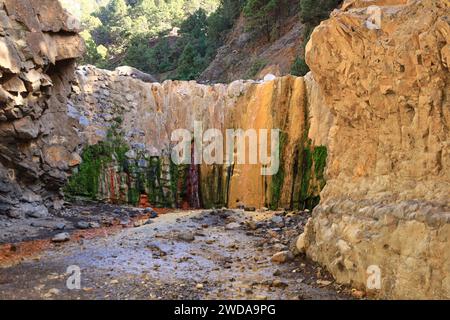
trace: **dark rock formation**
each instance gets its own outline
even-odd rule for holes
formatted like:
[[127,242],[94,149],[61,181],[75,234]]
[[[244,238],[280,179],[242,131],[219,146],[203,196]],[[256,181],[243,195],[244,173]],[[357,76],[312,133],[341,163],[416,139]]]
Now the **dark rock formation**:
[[70,87],[69,83],[74,73],[75,59],[82,56],[85,46],[78,33],[79,23],[61,7],[58,1],[46,0],[35,1],[27,0],[2,0],[0,4],[0,214],[17,218],[29,215],[48,215],[48,208],[59,208],[61,204],[59,189],[66,181],[68,170],[79,163],[79,157],[75,152],[79,143],[76,131],[72,129],[72,121],[66,115],[66,102]]

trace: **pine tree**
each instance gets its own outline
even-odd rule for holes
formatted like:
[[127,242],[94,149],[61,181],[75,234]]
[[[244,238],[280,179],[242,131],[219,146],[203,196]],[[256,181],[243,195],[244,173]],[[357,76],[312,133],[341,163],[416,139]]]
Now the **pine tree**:
[[265,35],[268,41],[269,41],[278,36],[278,29],[280,22],[287,10],[288,6],[288,0],[248,0],[243,9],[244,14],[247,19],[247,27],[251,30]]

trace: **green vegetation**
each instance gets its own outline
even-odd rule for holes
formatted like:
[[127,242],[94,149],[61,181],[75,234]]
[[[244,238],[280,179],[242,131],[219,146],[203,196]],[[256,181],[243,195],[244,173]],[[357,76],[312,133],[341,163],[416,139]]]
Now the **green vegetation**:
[[305,76],[310,70],[305,60],[304,54],[306,46],[310,39],[312,32],[316,26],[320,24],[321,21],[327,19],[331,11],[338,7],[342,2],[342,0],[300,0],[299,7],[299,14],[301,22],[305,25],[303,33],[304,40],[303,41],[301,50],[302,56],[297,57],[292,66],[291,71],[292,74],[298,76]]
[[[267,41],[275,41],[280,35],[280,29],[286,18],[298,13],[301,20],[306,26],[303,48],[308,40],[312,29],[322,20],[326,18],[331,10],[343,2],[339,0],[62,0],[65,7],[81,16],[84,31],[81,33],[87,44],[87,53],[82,63],[95,65],[101,68],[113,69],[120,65],[129,65],[151,74],[160,75],[162,79],[173,79],[188,80],[197,79],[215,57],[217,50],[224,42],[235,21],[242,12],[246,19],[246,28],[253,33],[255,39],[266,38]],[[302,55],[296,59],[292,67],[292,74],[303,75],[309,70]],[[257,73],[260,66],[256,64],[249,71],[249,75]]]
[[289,5],[287,0],[248,0],[245,5],[243,10],[244,14],[247,19],[247,28],[252,31],[262,34],[266,37],[267,41],[270,41],[277,38],[281,19],[286,16],[286,12]]
[[297,76],[303,76],[307,74],[310,70],[304,58],[302,57],[297,57],[294,62],[291,68],[291,74]]
[[320,201],[320,193],[326,184],[324,173],[327,162],[327,150],[325,146],[311,146],[311,140],[307,139],[300,150],[299,155],[298,172],[301,172],[300,189],[298,195],[293,195],[299,199],[293,199],[299,209],[308,209],[312,210]]
[[76,4],[79,3],[81,8],[81,17],[84,30],[82,35],[87,45],[87,53],[82,63],[95,65],[102,68],[113,69],[120,65],[130,65],[150,74],[162,74],[167,73],[166,78],[189,80],[196,78],[208,65],[215,55],[217,48],[222,45],[228,30],[233,26],[235,20],[239,15],[245,0],[94,0],[63,0],[64,6],[76,14]]
[[125,155],[129,149],[125,142],[121,133],[117,129],[117,125],[113,125],[107,134],[107,138],[106,140],[95,145],[89,146],[85,149],[82,155],[82,162],[77,171],[71,177],[64,191],[66,197],[71,198],[75,196],[80,196],[88,198],[92,200],[97,200],[101,173],[104,168],[113,163],[118,164],[122,169],[126,166]]
[[339,6],[343,1],[341,0],[300,0],[300,17],[302,22],[311,26],[317,26],[322,20],[327,19],[331,11]]
[[325,146],[318,146],[320,147],[315,147],[313,150],[312,158],[313,158],[315,177],[319,184],[321,190],[325,187],[326,181],[324,176],[324,172],[326,167],[328,154],[327,149]]

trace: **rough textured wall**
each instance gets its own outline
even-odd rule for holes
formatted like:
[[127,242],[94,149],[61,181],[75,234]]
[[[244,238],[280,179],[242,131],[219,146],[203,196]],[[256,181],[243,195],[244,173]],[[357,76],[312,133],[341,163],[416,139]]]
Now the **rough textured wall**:
[[[421,1],[347,1],[343,10],[336,12],[316,29],[307,48],[307,61],[335,118],[329,137],[329,159],[327,173],[327,184],[322,194],[322,200],[299,243],[309,256],[327,266],[338,281],[365,288],[367,276],[366,271],[370,265],[379,265],[382,273],[382,290],[373,292],[383,297],[398,298],[450,298],[450,138],[449,134],[450,102],[449,68],[450,64],[450,2],[445,0],[425,0]],[[381,29],[368,28],[370,15],[365,8],[370,4],[380,5],[381,14]]]
[[74,152],[78,144],[78,137],[72,129],[70,120],[66,114],[66,102],[70,89],[68,82],[73,76],[75,59],[81,56],[84,50],[84,43],[78,35],[78,23],[61,8],[58,1],[48,0],[35,1],[27,0],[1,0],[0,5],[0,214],[5,214],[16,218],[28,215],[48,215],[48,208],[59,208],[61,204],[58,188],[65,183],[69,167],[79,164],[79,156]]
[[[110,201],[137,201],[136,195],[146,194],[151,203],[161,205],[194,206],[219,207],[224,205],[257,207],[268,206],[274,207],[309,206],[316,202],[323,183],[320,166],[314,162],[315,146],[327,142],[321,137],[314,138],[315,142],[308,139],[309,114],[313,115],[311,122],[317,127],[318,120],[327,109],[322,106],[323,101],[317,99],[317,89],[311,76],[306,79],[288,76],[265,82],[237,81],[230,84],[203,85],[192,82],[167,81],[163,83],[146,83],[134,78],[120,75],[119,71],[111,72],[87,66],[77,69],[77,82],[73,86],[73,93],[68,107],[70,116],[79,122],[80,137],[88,146],[107,140],[108,132],[116,127],[123,137],[124,143],[132,150],[125,150],[126,166],[114,161],[107,163],[108,170],[100,170],[98,198]],[[225,129],[264,129],[279,128],[282,132],[281,156],[282,160],[280,173],[273,177],[260,175],[261,165],[207,165],[183,167],[171,164],[169,159],[174,143],[169,140],[174,129],[183,128],[193,131],[194,121],[202,121],[204,130],[213,128],[221,131],[226,138]],[[302,175],[305,164],[309,169],[308,177]],[[313,94],[309,100],[307,87]],[[130,166],[139,170],[130,170]],[[323,145],[319,151],[326,149]],[[320,131],[326,130],[325,125]]]

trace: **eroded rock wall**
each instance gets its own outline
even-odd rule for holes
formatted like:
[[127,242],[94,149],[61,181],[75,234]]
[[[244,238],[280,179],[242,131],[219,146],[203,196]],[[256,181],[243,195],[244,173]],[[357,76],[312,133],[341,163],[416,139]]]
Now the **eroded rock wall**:
[[62,203],[59,188],[66,182],[67,174],[70,168],[79,164],[79,157],[75,152],[79,142],[78,138],[67,115],[67,97],[70,92],[69,80],[73,77],[75,60],[84,53],[84,43],[77,33],[79,29],[78,22],[62,9],[58,1],[48,0],[35,1],[29,0],[1,0],[0,5],[0,213],[17,218],[29,215],[39,216],[48,214],[48,208],[60,208]]
[[[322,105],[323,101],[317,98],[317,88],[312,77],[300,78],[289,76],[269,81],[236,81],[229,84],[204,85],[193,82],[167,81],[163,83],[146,83],[134,78],[121,75],[119,71],[112,72],[85,66],[77,70],[77,82],[73,86],[73,93],[68,106],[69,115],[79,123],[80,137],[87,146],[106,140],[109,132],[116,127],[122,134],[126,145],[131,149],[126,152],[126,167],[141,168],[138,175],[135,170],[126,170],[123,165],[116,163],[109,169],[100,173],[98,197],[108,201],[129,201],[132,193],[133,202],[137,201],[136,195],[145,194],[153,205],[186,206],[220,207],[226,205],[234,207],[243,205],[258,208],[265,206],[275,208],[312,206],[318,199],[320,191],[324,184],[323,169],[315,162],[316,154],[322,155],[326,147],[326,140],[318,134],[318,119],[329,110]],[[171,151],[176,143],[171,141],[171,134],[176,129],[194,130],[194,121],[201,121],[204,132],[208,129],[218,129],[226,140],[226,129],[280,129],[281,147],[280,151],[281,163],[279,173],[273,176],[261,176],[261,165],[242,165],[202,164],[197,166],[181,167],[170,163]],[[309,116],[316,132],[317,138],[308,139]],[[307,176],[302,174],[304,165],[309,169]],[[112,178],[110,172],[121,177]],[[325,125],[319,131],[327,130]],[[328,112],[325,117],[332,118]],[[321,147],[315,152],[315,146]]]
[[[307,61],[329,107],[335,118],[329,137],[329,159],[327,171],[327,184],[322,194],[322,199],[298,244],[310,257],[326,266],[339,281],[367,290],[368,267],[374,265],[381,269],[381,290],[373,290],[374,294],[387,298],[450,298],[450,138],[449,131],[450,109],[450,72],[450,2],[445,0],[424,0],[420,1],[347,1],[341,11],[337,11],[314,31],[307,48]],[[373,12],[380,12],[380,29],[373,28],[378,19]],[[378,5],[378,9],[367,10],[368,5]]]

